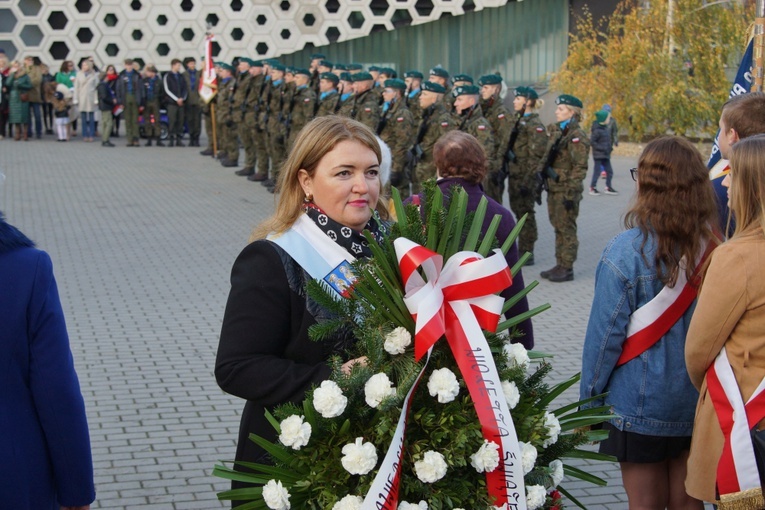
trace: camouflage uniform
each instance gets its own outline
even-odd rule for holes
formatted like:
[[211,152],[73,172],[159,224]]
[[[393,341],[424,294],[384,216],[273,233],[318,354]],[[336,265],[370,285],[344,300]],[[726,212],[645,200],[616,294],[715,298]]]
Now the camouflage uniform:
[[495,146],[496,148],[495,136],[489,122],[483,115],[480,105],[476,105],[473,109],[462,114],[455,114],[453,116],[458,124],[458,129],[475,137],[483,147],[487,157],[488,167],[491,168],[492,162],[495,156]]
[[504,191],[504,182],[496,183],[495,175],[499,173],[501,169],[508,142],[515,123],[516,118],[514,114],[510,113],[503,103],[501,99],[495,97],[487,101],[481,101],[481,105],[487,119],[492,126],[493,131],[495,135],[495,156],[493,160],[489,162],[489,166],[487,174],[484,180],[484,186],[486,194],[501,204]]
[[[572,118],[562,139],[559,152],[552,167],[560,178],[558,183],[548,180],[549,188],[547,199],[549,218],[555,232],[556,263],[563,268],[571,269],[577,257],[578,242],[576,222],[583,190],[583,181],[587,175],[590,140],[580,126],[576,118]],[[558,122],[548,126],[549,138],[544,155],[539,164],[537,171],[541,171],[546,156],[554,143],[563,133]]]
[[287,139],[286,126],[284,122],[286,119],[285,114],[284,93],[287,91],[283,80],[277,85],[271,84],[267,111],[268,111],[267,119],[265,129],[267,133],[268,154],[271,161],[272,179],[276,182],[278,178],[280,167],[286,156],[286,147]]
[[[211,104],[215,101],[215,97],[208,103],[201,102],[202,104],[201,109],[204,120],[205,130],[207,137],[207,148],[202,152],[211,154],[214,149],[218,150],[220,146],[216,143],[217,133],[213,137],[213,122]],[[215,129],[217,130],[217,124]]]
[[544,155],[547,146],[548,138],[546,130],[537,113],[530,113],[522,118],[518,124],[519,132],[513,148],[516,160],[510,163],[509,171],[508,191],[510,206],[518,221],[524,214],[528,214],[527,220],[518,238],[519,254],[527,252],[533,253],[535,243],[538,237],[535,213],[535,173],[541,159]]
[[447,112],[452,113],[456,113],[454,109],[454,104],[456,100],[456,96],[453,95],[453,88],[446,86],[446,92],[442,100]]
[[[398,99],[389,110],[383,113],[378,129],[380,138],[389,146],[392,154],[391,181],[398,180],[397,186],[403,199],[410,195],[410,178],[407,166],[409,149],[413,146],[416,134],[414,120],[411,113],[405,105],[403,99]],[[386,187],[386,194],[390,197],[390,182]]]
[[318,96],[317,103],[316,117],[318,117],[335,114],[335,108],[337,104],[338,100],[338,92],[334,89],[328,92],[324,99],[321,99],[321,95]]
[[316,94],[308,85],[302,88],[297,89],[291,101],[290,128],[287,148],[291,148],[300,131],[314,116],[316,101]]
[[352,97],[353,105],[351,113],[351,117],[375,131],[380,121],[380,107],[374,95],[368,90]]
[[245,119],[248,93],[252,90],[250,85],[253,76],[248,72],[238,74],[237,83],[231,101],[231,115],[235,125],[232,131],[232,135],[235,139],[236,153],[236,158],[229,157],[233,161],[238,161],[239,146],[238,141],[240,138],[245,149],[245,159],[247,151],[246,139],[248,138],[247,129],[245,125]]
[[238,161],[238,147],[236,141],[236,131],[234,130],[235,124],[231,114],[230,101],[235,89],[236,81],[233,77],[227,81],[221,80],[216,98],[216,103],[215,107],[217,136],[219,153],[221,154],[221,159],[227,159],[234,162]]
[[267,118],[267,105],[271,92],[271,87],[272,81],[269,77],[264,75],[262,84],[259,90],[260,94],[258,100],[257,115],[256,124],[255,147],[257,166],[257,174],[268,176],[269,167],[268,135],[266,130]]
[[342,94],[340,94],[338,98],[335,106],[336,114],[346,117],[353,118],[354,104],[354,100],[355,96],[351,95],[344,100],[342,100]]
[[239,133],[245,153],[245,160],[244,167],[247,169],[254,169],[256,164],[258,165],[258,172],[262,175],[267,175],[267,157],[262,163],[258,157],[258,149],[259,142],[263,141],[263,134],[258,131],[256,110],[259,104],[260,94],[264,84],[265,77],[262,74],[257,76],[251,76],[248,81],[247,90],[245,94],[244,111],[243,121]]
[[418,130],[415,142],[419,144],[422,154],[416,166],[412,181],[413,193],[418,194],[421,190],[422,183],[436,176],[436,169],[433,157],[433,148],[438,139],[443,135],[457,128],[455,118],[447,112],[443,103],[438,101],[424,110],[420,109],[422,116]]
[[415,94],[411,95],[407,92],[406,99],[406,105],[418,125],[422,117],[422,108],[420,107],[419,100],[421,94],[421,90],[417,90]]

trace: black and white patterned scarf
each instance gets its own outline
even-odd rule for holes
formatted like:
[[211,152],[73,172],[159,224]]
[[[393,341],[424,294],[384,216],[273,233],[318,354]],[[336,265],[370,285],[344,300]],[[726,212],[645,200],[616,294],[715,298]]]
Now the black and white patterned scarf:
[[[360,232],[339,223],[333,220],[321,209],[312,202],[304,206],[305,212],[326,235],[356,258],[367,258],[372,257],[372,252],[366,239]],[[386,226],[379,216],[378,212],[374,210],[372,216],[364,228],[370,232],[378,243],[382,242],[383,237],[388,234]]]

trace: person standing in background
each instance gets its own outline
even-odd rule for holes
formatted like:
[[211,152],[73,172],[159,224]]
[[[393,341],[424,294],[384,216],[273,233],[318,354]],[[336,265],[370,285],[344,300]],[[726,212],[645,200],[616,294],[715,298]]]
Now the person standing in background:
[[[106,80],[114,93],[116,100],[117,86],[119,76],[114,65],[109,64],[106,68]],[[111,136],[114,137],[119,137],[119,132],[120,120],[122,117],[121,110],[117,112],[113,109],[113,126]]]
[[45,92],[47,84],[55,81],[54,77],[50,72],[49,66],[45,64],[41,64],[42,79],[41,90],[42,109],[43,125],[44,125],[46,134],[53,134],[53,108]]
[[609,113],[603,109],[595,113],[596,119],[591,128],[591,141],[592,153],[594,162],[593,175],[590,183],[589,194],[593,196],[599,196],[600,194],[597,189],[597,181],[600,174],[600,170],[606,172],[606,179],[605,194],[610,195],[618,195],[618,192],[612,188],[611,183],[613,175],[613,171],[610,160],[610,155],[613,148],[611,137],[611,132],[608,125]]
[[124,64],[125,68],[117,80],[116,91],[118,103],[124,107],[122,114],[125,120],[126,129],[127,147],[139,147],[138,119],[139,113],[138,109],[143,101],[143,87],[142,80],[138,72],[133,67],[134,63],[132,59],[125,59]]
[[39,58],[30,56],[24,57],[24,67],[33,87],[27,92],[30,111],[30,122],[27,126],[27,134],[30,139],[33,135],[31,119],[34,115],[34,133],[37,139],[41,139],[42,133],[41,89],[42,81],[42,72]]
[[78,108],[80,112],[82,123],[82,133],[84,142],[93,142],[95,133],[94,115],[97,105],[97,94],[98,78],[96,73],[92,67],[92,63],[88,60],[84,60],[81,65],[81,70],[77,74],[75,80],[75,86],[74,103]]
[[178,58],[171,60],[171,71],[165,74],[163,80],[165,97],[167,98],[167,109],[169,128],[169,147],[175,146],[183,147],[182,139],[184,131],[184,104],[188,97],[188,89],[185,78],[181,75],[182,67],[182,63]]
[[6,127],[8,123],[9,89],[6,86],[6,78],[9,72],[9,63],[6,56],[3,52],[0,56],[0,140],[6,137]]
[[202,75],[200,71],[196,69],[196,61],[192,56],[185,60],[186,71],[183,75],[188,93],[188,96],[184,104],[184,118],[187,123],[190,137],[189,147],[199,147],[199,141],[201,130],[201,107],[199,91]]
[[116,95],[111,86],[107,73],[102,73],[100,81],[97,88],[98,105],[101,112],[102,122],[101,138],[103,147],[115,147],[109,140],[112,132],[113,114],[113,109],[117,104]]
[[162,94],[162,82],[158,75],[157,70],[153,65],[149,64],[144,70],[145,77],[142,81],[143,89],[143,102],[141,103],[144,129],[147,139],[145,146],[149,148],[152,144],[152,139],[156,137],[156,145],[163,148],[164,144],[161,139],[160,118],[160,113]]
[[[74,83],[76,76],[76,72],[74,62],[67,60],[62,63],[60,70],[55,77],[56,82],[66,85],[69,89],[72,96],[74,95]],[[78,111],[76,107],[71,107],[70,110],[69,136],[76,136],[77,122]]]
[[14,140],[19,141],[22,137],[25,142],[28,140],[28,132],[27,127],[30,120],[30,114],[28,102],[28,92],[32,87],[30,78],[26,73],[26,69],[15,60],[11,65],[9,73],[6,79],[6,86],[9,91],[9,123],[13,126],[14,134]]

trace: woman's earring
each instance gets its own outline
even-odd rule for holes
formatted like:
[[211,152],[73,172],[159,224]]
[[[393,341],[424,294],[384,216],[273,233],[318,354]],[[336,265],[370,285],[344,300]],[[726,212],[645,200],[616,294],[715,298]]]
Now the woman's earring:
[[303,200],[305,204],[311,203],[313,200],[313,195],[310,193],[306,193],[304,200]]

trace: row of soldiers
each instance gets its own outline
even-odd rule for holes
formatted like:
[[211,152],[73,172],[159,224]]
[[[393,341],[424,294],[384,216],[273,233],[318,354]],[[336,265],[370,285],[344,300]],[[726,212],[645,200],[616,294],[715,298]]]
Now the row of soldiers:
[[[485,148],[489,164],[484,190],[501,204],[507,183],[511,208],[517,217],[530,215],[519,239],[519,251],[532,253],[537,236],[534,208],[537,168],[548,147],[548,133],[537,112],[542,103],[533,87],[519,87],[514,90],[513,111],[507,109],[502,101],[503,83],[499,74],[489,74],[476,81],[470,76],[462,74],[452,76],[440,66],[429,70],[428,79],[419,71],[407,71],[401,80],[393,69],[333,64],[319,54],[313,55],[309,69],[288,68],[274,59],[258,61],[240,57],[235,65],[216,61],[218,95],[213,105],[208,105],[206,119],[207,133],[213,133],[212,116],[216,119],[215,132],[221,164],[226,167],[238,166],[240,140],[244,150],[244,167],[236,172],[252,181],[258,181],[274,193],[280,167],[297,133],[315,116],[344,115],[367,125],[390,147],[393,156],[389,188],[394,185],[404,198],[419,191],[422,183],[436,174],[432,153],[435,142],[445,133],[457,129],[475,136]],[[202,154],[213,155],[213,139],[210,135],[210,144]]]

